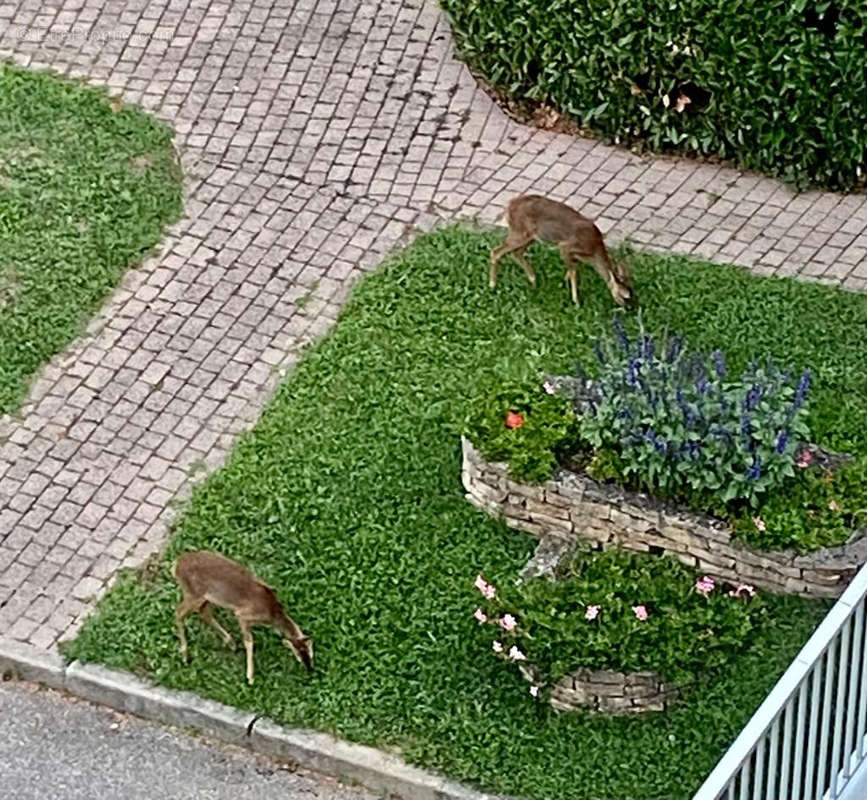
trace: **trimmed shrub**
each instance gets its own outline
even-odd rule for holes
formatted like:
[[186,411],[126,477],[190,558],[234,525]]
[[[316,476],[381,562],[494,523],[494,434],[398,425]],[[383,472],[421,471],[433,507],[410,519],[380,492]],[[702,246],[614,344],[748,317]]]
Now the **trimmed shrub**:
[[496,0],[442,0],[463,56],[489,83],[512,96],[549,103],[614,141],[642,143],[654,151],[676,151],[719,157],[771,174],[802,187],[809,184],[847,190],[860,182],[867,158],[867,129],[862,125],[867,101],[864,65],[867,61],[867,32],[864,2],[796,0],[756,3],[743,0]]

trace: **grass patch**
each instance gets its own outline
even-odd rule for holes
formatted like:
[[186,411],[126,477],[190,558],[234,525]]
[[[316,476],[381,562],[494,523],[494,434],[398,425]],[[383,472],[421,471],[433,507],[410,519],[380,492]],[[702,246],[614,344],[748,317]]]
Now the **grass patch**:
[[[452,229],[423,236],[358,287],[334,331],[310,352],[278,391],[255,430],[242,439],[226,466],[196,490],[189,510],[176,527],[168,554],[149,587],[129,576],[111,591],[67,651],[71,656],[145,674],[164,685],[189,689],[241,708],[256,709],[286,724],[310,726],[401,752],[407,759],[499,792],[542,798],[603,798],[617,800],[687,797],[696,789],[826,611],[827,603],[768,597],[768,634],[736,655],[674,711],[641,719],[607,718],[581,713],[559,715],[534,701],[517,672],[492,656],[486,631],[471,617],[479,596],[472,583],[480,570],[496,585],[512,581],[536,542],[477,511],[465,501],[460,483],[460,434],[470,398],[494,380],[522,380],[545,371],[561,375],[591,355],[591,337],[610,325],[613,305],[601,281],[585,272],[585,304],[574,309],[562,284],[557,252],[535,246],[529,255],[539,270],[540,286],[531,290],[517,265],[508,265],[495,292],[485,288],[488,251],[495,238]],[[867,298],[811,284],[756,278],[743,271],[647,254],[630,257],[648,328],[682,330],[707,351],[724,342],[734,370],[758,351],[816,372],[813,431],[827,445],[845,437],[864,451],[862,424],[867,387],[862,358],[867,322]],[[257,684],[244,683],[243,653],[227,653],[207,626],[189,622],[191,665],[182,666],[173,627],[173,609],[180,596],[168,573],[169,562],[180,550],[210,547],[247,563],[280,592],[294,618],[316,638],[317,672],[308,678],[272,632],[256,631]]]
[[145,113],[113,104],[106,92],[40,72],[0,64],[0,414],[15,411],[26,392],[28,383],[38,368],[72,340],[128,267],[139,262],[160,239],[163,228],[180,215],[182,179],[171,144],[172,131]]

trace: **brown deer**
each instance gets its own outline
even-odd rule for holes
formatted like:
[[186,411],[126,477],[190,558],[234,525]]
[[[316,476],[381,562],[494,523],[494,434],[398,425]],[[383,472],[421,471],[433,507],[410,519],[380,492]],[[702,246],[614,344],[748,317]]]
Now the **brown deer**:
[[188,663],[185,619],[191,612],[198,612],[206,622],[216,630],[226,645],[234,649],[234,642],[230,633],[223,628],[213,616],[213,605],[233,610],[238,622],[246,651],[246,675],[248,683],[253,684],[253,638],[250,628],[254,625],[269,625],[282,632],[285,644],[308,670],[312,672],[313,656],[313,642],[284,611],[273,589],[260,580],[245,567],[226,557],[210,551],[195,551],[182,554],[174,563],[172,571],[184,594],[175,612],[177,633],[180,640],[180,651],[183,662]]
[[491,251],[489,285],[492,290],[496,286],[498,262],[503,256],[511,253],[523,268],[531,284],[535,286],[536,276],[531,266],[524,257],[523,252],[535,239],[557,245],[566,268],[564,279],[570,281],[572,301],[579,304],[577,271],[579,260],[591,264],[606,283],[613,298],[619,306],[633,307],[636,301],[629,273],[624,265],[613,262],[608,253],[599,230],[593,222],[565,204],[537,195],[522,195],[511,200],[507,207],[508,235],[505,243]]

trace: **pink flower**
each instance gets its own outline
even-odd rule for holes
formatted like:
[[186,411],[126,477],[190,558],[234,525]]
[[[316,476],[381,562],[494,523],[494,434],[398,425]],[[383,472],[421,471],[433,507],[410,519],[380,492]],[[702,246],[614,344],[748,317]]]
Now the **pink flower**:
[[752,520],[756,528],[760,531],[766,531],[766,525],[762,518],[756,515]]
[[525,419],[520,413],[509,411],[506,416],[505,424],[507,428],[514,429],[523,426]]
[[638,620],[645,621],[648,617],[648,613],[646,608],[643,604],[631,607],[634,613]]
[[474,584],[476,588],[478,588],[482,595],[488,599],[493,599],[496,595],[495,587],[487,583],[481,574],[479,574],[476,579]]
[[714,579],[710,576],[705,575],[705,576],[695,582],[695,591],[704,596],[709,595],[715,587]]
[[796,464],[799,468],[807,468],[811,463],[813,459],[813,453],[806,449],[804,449],[799,453],[799,458]]
[[590,620],[594,620],[598,615],[601,609],[601,605],[590,605],[586,607],[585,615],[585,619]]
[[484,612],[481,608],[477,608],[473,615],[476,620],[481,624],[487,622],[488,618]]
[[529,691],[532,697],[538,697],[539,691],[539,687],[534,685],[530,687]]
[[728,592],[729,596],[738,597],[746,595],[750,597],[755,597],[755,590],[752,585],[741,583],[734,589]]
[[506,631],[513,631],[517,624],[516,619],[510,614],[505,614],[502,618],[498,620],[498,624]]
[[517,647],[513,645],[509,651],[508,655],[511,660],[518,661],[525,661],[526,657]]
[[494,641],[492,647],[493,651],[496,653],[501,653],[503,650],[503,644],[498,641]]

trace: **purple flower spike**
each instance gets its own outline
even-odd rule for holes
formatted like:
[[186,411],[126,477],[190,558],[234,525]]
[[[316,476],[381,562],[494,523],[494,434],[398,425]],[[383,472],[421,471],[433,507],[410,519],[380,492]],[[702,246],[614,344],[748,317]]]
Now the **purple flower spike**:
[[745,401],[745,409],[749,412],[755,410],[762,396],[762,388],[759,386],[754,384],[747,394]]
[[622,322],[619,316],[615,316],[613,323],[614,330],[619,344],[627,352],[629,348],[629,341],[622,324]]
[[602,349],[601,345],[598,339],[594,341],[594,351],[598,361],[600,365],[605,365],[605,358]]
[[640,363],[635,359],[630,359],[628,364],[629,372],[628,380],[630,385],[634,388],[637,386],[638,375],[639,373]]
[[809,370],[806,370],[802,376],[797,389],[796,395],[793,402],[793,407],[796,409],[802,405],[811,382],[811,374]]
[[644,333],[641,338],[639,348],[641,357],[649,362],[654,358],[654,343],[652,337]]
[[757,454],[754,458],[753,463],[747,473],[747,479],[754,481],[759,479],[761,475],[761,459]]
[[668,343],[666,355],[666,359],[668,363],[674,362],[681,353],[683,342],[681,338],[677,336],[673,336]]

